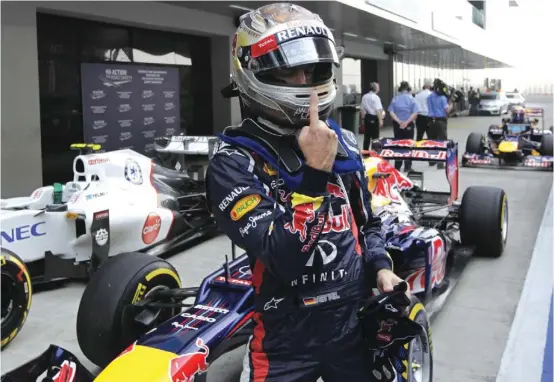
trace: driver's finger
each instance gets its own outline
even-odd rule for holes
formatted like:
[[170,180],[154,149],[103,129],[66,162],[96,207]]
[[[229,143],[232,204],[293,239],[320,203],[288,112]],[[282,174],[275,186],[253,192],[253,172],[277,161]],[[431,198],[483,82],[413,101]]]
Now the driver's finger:
[[311,128],[315,128],[320,125],[319,124],[318,101],[318,96],[316,91],[315,90],[311,93],[310,100],[309,114],[310,118],[310,126]]

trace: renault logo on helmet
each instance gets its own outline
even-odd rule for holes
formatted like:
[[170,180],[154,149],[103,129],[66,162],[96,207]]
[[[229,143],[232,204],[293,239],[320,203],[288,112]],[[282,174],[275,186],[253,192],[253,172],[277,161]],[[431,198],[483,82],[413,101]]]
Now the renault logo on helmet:
[[301,26],[293,28],[284,31],[278,32],[276,35],[278,43],[281,43],[291,39],[302,37],[315,36],[320,36],[329,38],[331,34],[327,28],[323,26]]

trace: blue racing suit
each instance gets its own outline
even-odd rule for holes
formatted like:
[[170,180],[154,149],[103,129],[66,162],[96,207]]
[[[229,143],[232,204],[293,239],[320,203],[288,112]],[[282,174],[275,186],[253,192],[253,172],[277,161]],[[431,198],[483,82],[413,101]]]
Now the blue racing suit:
[[[373,215],[365,172],[355,136],[329,121],[329,125],[337,132],[343,155],[337,157],[331,174],[306,166],[300,153],[298,171],[287,170],[279,155],[274,156],[264,143],[245,136],[232,136],[226,132],[220,136],[222,141],[210,162],[206,177],[209,207],[222,231],[237,245],[247,251],[252,271],[252,281],[255,292],[255,329],[250,341],[242,381],[314,381],[321,376],[326,381],[370,381],[371,360],[366,359],[356,313],[359,307],[371,294],[371,282],[375,282],[376,272],[382,268],[391,269],[391,263],[384,247],[380,218]],[[242,123],[255,124],[251,119]]]

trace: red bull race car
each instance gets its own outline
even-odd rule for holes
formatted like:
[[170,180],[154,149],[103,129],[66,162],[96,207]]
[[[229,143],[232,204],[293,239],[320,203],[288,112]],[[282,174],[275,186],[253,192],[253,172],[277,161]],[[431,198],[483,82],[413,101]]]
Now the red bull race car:
[[[517,106],[512,109],[512,117],[502,119],[501,125],[491,125],[486,136],[477,132],[471,132],[466,141],[466,151],[462,157],[462,166],[469,167],[488,167],[518,169],[530,169],[550,171],[554,170],[554,160],[553,153],[554,147],[552,129],[544,129],[544,108],[525,108]],[[539,116],[543,122],[539,126]]]
[[[426,140],[420,141],[385,138],[373,143],[373,152],[367,152],[364,162],[371,192],[373,211],[381,217],[387,249],[393,260],[395,272],[409,283],[411,290],[424,304],[430,317],[440,310],[448,295],[457,282],[463,268],[472,255],[491,257],[501,257],[507,240],[508,222],[508,202],[504,190],[494,187],[472,186],[467,188],[459,201],[458,194],[458,148],[456,142]],[[395,169],[388,161],[393,159],[445,163],[445,174],[449,184],[450,192],[426,191],[423,182],[423,173],[412,171],[405,175]]]
[[[93,275],[81,299],[77,319],[77,338],[81,349],[87,358],[103,369],[96,378],[71,352],[53,345],[40,356],[2,376],[4,382],[48,380],[81,382],[136,381],[200,382],[205,380],[210,364],[223,354],[247,343],[253,329],[254,299],[251,271],[246,253],[236,258],[233,246],[232,260],[205,278],[199,287],[183,288],[175,268],[165,260],[141,253],[127,253],[108,259]],[[393,259],[395,272],[403,276],[421,302],[410,307],[409,318],[416,322],[427,322],[426,310],[430,315],[443,305],[437,297],[447,295],[452,289],[461,268],[474,253],[484,256],[498,257],[502,254],[507,236],[508,208],[506,194],[500,188],[470,187],[465,191],[462,200],[458,202],[458,172],[457,145],[451,141],[398,141],[383,139],[378,153],[369,153],[364,160],[369,180],[368,186],[373,195],[373,208],[382,220],[387,249]],[[413,365],[397,376],[398,382],[421,381],[432,381],[432,348],[429,327],[425,326],[418,339],[404,345],[406,352],[400,363]],[[386,160],[401,158],[445,162],[450,192],[423,191],[423,174],[414,172],[408,177],[398,172]],[[378,302],[386,309],[389,304],[386,296]],[[192,303],[184,303],[189,299],[195,299]]]

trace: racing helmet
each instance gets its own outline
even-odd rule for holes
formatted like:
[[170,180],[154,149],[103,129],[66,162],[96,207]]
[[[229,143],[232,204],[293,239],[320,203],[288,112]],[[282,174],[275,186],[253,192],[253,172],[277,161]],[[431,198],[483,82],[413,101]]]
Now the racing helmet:
[[447,95],[449,90],[447,85],[445,82],[438,78],[436,78],[433,83],[433,89],[437,94],[446,96]]
[[512,109],[512,122],[515,123],[524,123],[525,119],[525,110],[523,107],[517,106]]
[[300,128],[308,124],[310,96],[314,89],[318,95],[320,120],[326,120],[332,110],[336,96],[336,89],[333,72],[333,66],[339,66],[339,59],[333,35],[318,15],[300,6],[288,3],[275,3],[261,7],[243,16],[232,42],[232,65],[231,76],[238,90],[245,117],[252,118],[262,118],[280,127]]

